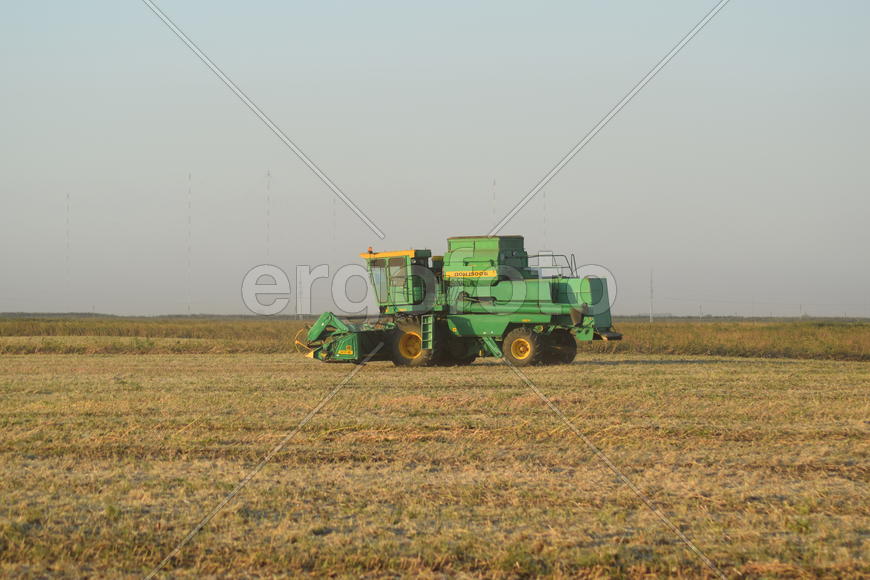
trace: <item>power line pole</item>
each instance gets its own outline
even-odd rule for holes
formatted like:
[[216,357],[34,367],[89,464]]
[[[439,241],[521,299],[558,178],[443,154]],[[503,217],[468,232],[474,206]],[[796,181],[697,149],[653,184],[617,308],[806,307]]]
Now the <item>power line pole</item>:
[[336,196],[332,196],[331,209],[332,228],[331,229],[331,250],[330,263],[336,258],[337,254],[337,246],[336,237],[337,227],[336,200]]
[[69,298],[71,294],[70,249],[70,194],[66,193],[66,209],[65,232],[65,298],[63,303],[66,304],[67,309],[71,311]]
[[492,212],[493,220],[497,220],[496,207],[496,180],[494,177],[492,184],[491,195],[492,193]]
[[271,239],[270,230],[271,196],[270,198],[271,190],[271,171],[267,169],[266,177],[265,200],[265,215],[266,221],[265,225],[266,249],[266,259],[269,260],[270,254]]
[[654,270],[650,269],[650,281],[649,304],[649,322],[652,323],[654,322],[654,298],[653,275],[653,271]]
[[192,286],[192,235],[191,231],[192,227],[192,173],[189,172],[188,177],[187,200],[187,289],[187,315],[191,316]]
[[545,248],[549,249],[550,248],[547,231],[548,227],[547,220],[547,197],[546,190],[542,190],[541,195],[542,193],[543,216],[542,225],[544,241]]

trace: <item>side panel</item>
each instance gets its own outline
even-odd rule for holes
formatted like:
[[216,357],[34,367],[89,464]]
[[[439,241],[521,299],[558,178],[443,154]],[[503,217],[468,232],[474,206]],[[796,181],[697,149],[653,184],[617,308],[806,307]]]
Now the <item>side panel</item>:
[[446,316],[448,328],[453,335],[464,337],[482,337],[489,336],[499,339],[503,338],[509,325],[513,324],[536,325],[547,325],[551,323],[553,316],[546,314],[523,314],[511,315],[489,314],[470,314],[466,315],[450,315]]
[[598,278],[589,278],[585,280],[588,284],[588,288],[590,311],[594,318],[596,328],[602,330],[609,329],[612,325],[608,292],[606,279]]
[[447,316],[448,327],[453,334],[464,337],[472,336],[476,337],[489,336],[502,337],[510,321],[509,317],[497,315],[488,315],[478,314],[476,315],[451,315]]
[[556,289],[556,302],[568,304],[579,309],[585,304],[588,310],[588,314],[593,317],[596,329],[607,330],[612,326],[609,298],[606,279],[600,278],[568,278],[558,282]]
[[325,344],[322,352],[324,356],[322,360],[328,358],[329,360],[350,362],[360,360],[360,351],[358,334],[354,333],[349,333],[345,334],[337,335],[327,344]]
[[350,332],[337,334],[326,340],[323,345],[317,348],[314,352],[313,358],[324,361],[337,362],[361,362],[381,344],[381,347],[370,360],[390,360],[391,356],[390,341],[390,330],[356,330]]

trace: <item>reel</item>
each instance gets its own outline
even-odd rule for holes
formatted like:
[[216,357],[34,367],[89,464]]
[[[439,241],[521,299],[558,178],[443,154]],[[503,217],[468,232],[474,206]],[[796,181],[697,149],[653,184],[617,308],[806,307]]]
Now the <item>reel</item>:
[[312,326],[306,324],[298,331],[294,337],[294,345],[296,352],[306,356],[313,352],[314,348],[310,347],[307,341],[307,335],[311,327]]

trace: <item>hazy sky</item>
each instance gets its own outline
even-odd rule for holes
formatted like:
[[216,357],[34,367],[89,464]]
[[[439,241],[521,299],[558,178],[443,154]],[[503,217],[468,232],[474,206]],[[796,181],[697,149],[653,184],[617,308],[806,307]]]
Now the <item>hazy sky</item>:
[[[122,314],[185,313],[190,293],[192,312],[241,313],[240,280],[256,264],[272,263],[292,274],[298,264],[354,263],[369,244],[380,250],[428,247],[440,254],[452,234],[484,234],[713,6],[714,2],[411,3],[407,2],[158,2],[161,7],[388,235],[381,242],[140,2],[10,2],[0,23],[0,311],[92,311]],[[605,264],[618,279],[617,314],[647,311],[650,270],[654,268],[657,311],[677,313],[796,315],[800,309],[815,315],[870,315],[870,146],[870,3],[733,0],[503,231],[526,235],[527,248],[576,253],[579,262]],[[191,174],[190,251],[192,282],[188,284],[188,174]],[[270,204],[266,203],[266,171],[271,171]]]

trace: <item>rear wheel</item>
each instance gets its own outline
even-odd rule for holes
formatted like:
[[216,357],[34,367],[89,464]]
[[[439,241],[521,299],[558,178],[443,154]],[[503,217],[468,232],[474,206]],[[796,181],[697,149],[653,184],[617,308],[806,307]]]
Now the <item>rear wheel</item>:
[[428,366],[432,361],[432,350],[423,348],[421,327],[418,320],[411,319],[399,322],[393,334],[392,345],[392,360],[396,366]]
[[543,358],[544,350],[541,338],[538,334],[529,329],[524,327],[520,327],[509,332],[502,344],[502,349],[505,359],[512,364],[519,367],[537,364],[543,362]]
[[570,364],[575,358],[577,351],[577,345],[576,340],[570,332],[565,330],[555,330],[549,335],[547,347],[546,364]]
[[440,350],[438,357],[438,364],[444,366],[463,366],[471,364],[477,358],[477,354],[476,344],[467,339],[457,338],[450,336],[442,340]]

